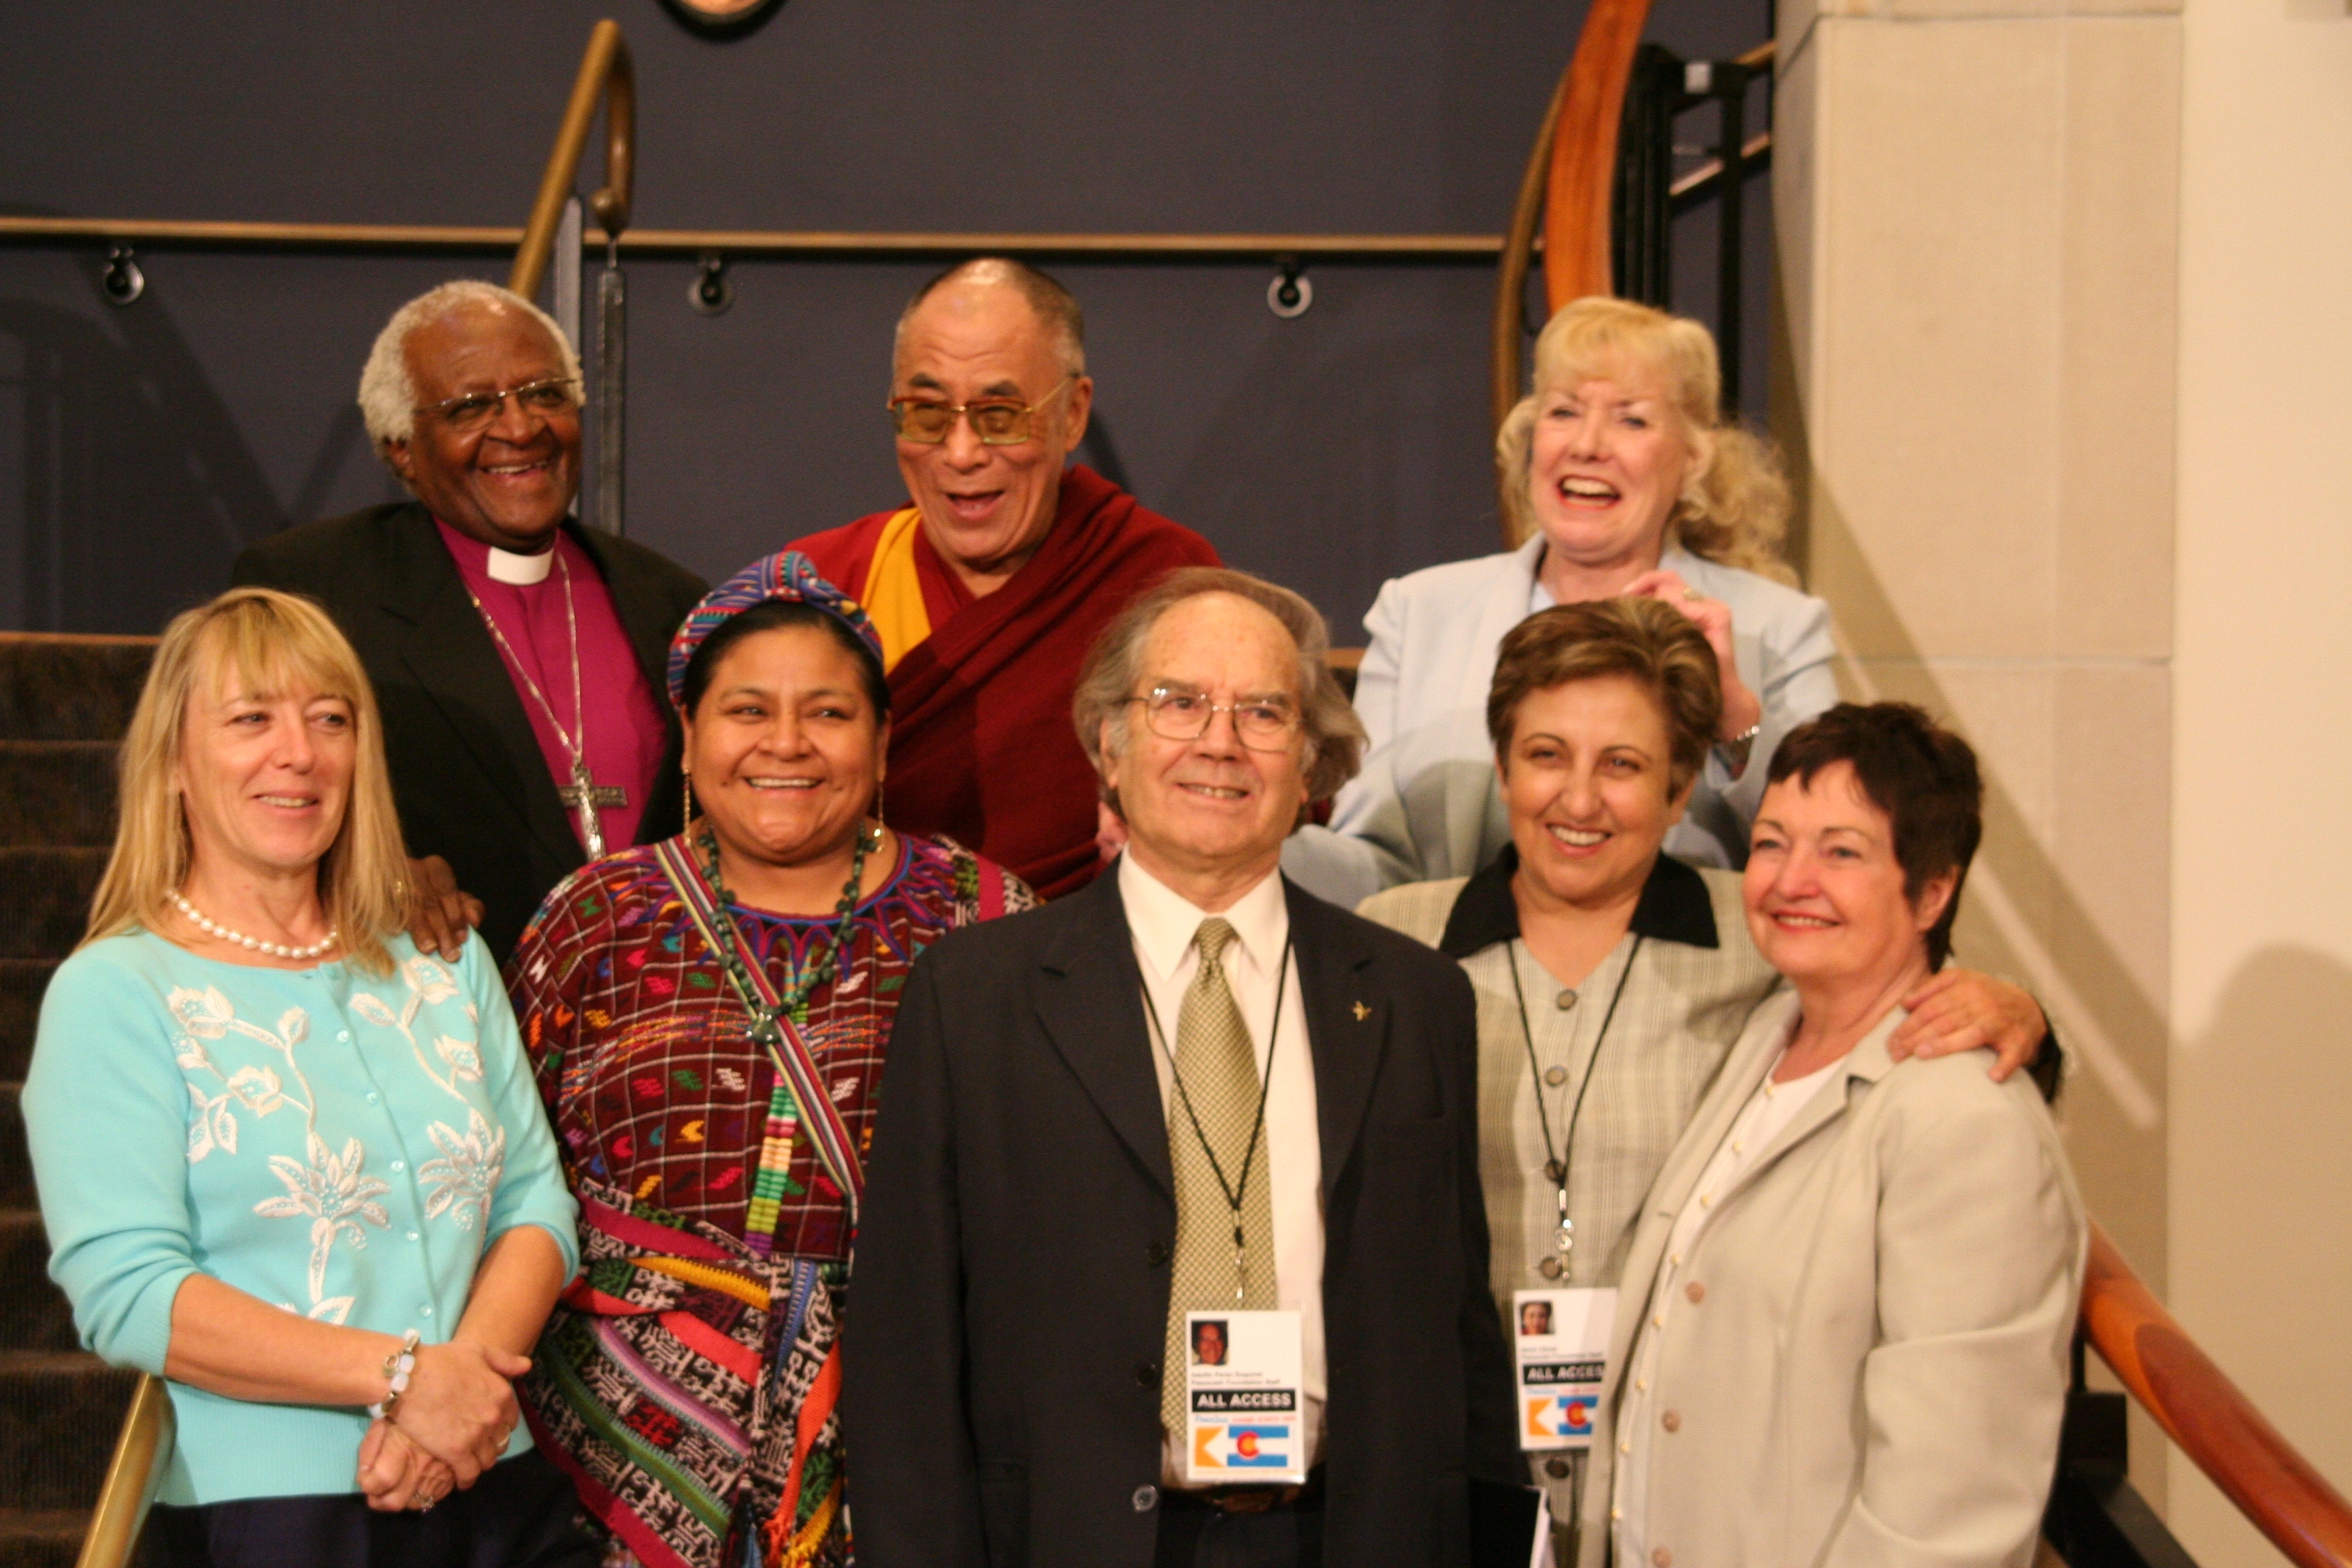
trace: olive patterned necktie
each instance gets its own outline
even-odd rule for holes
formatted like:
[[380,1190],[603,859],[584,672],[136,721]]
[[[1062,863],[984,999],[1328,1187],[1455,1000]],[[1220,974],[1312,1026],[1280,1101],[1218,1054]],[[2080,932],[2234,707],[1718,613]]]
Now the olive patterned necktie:
[[[1222,969],[1221,954],[1235,934],[1227,921],[1203,920],[1195,934],[1200,963],[1181,1006],[1167,1117],[1178,1216],[1162,1378],[1162,1421],[1171,1434],[1186,1433],[1187,1311],[1273,1309],[1276,1304],[1268,1147],[1257,1122],[1262,1089],[1254,1045]],[[1239,1249],[1234,1239],[1238,1221],[1227,1193],[1240,1188]]]

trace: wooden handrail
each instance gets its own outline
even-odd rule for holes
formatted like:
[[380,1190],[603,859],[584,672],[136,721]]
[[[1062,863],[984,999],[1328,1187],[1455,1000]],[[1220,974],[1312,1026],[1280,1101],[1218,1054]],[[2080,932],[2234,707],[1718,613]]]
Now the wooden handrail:
[[2172,1439],[2290,1561],[2305,1568],[2344,1568],[2352,1563],[2352,1505],[2295,1450],[2193,1341],[2133,1271],[2104,1230],[2093,1225],[2081,1310],[2082,1330],[2126,1388]]
[[617,23],[604,18],[593,27],[529,220],[517,252],[508,287],[528,299],[537,295],[551,254],[564,204],[572,195],[580,161],[600,100],[604,106],[606,132],[604,184],[589,204],[609,241],[616,241],[628,224],[632,205],[634,166],[634,75],[632,57]]
[[175,1433],[175,1422],[167,1389],[162,1380],[149,1374],[139,1379],[77,1561],[77,1568],[125,1568],[136,1545],[146,1513],[155,1495],[163,1466],[171,1457]]
[[1544,225],[1546,292],[1550,313],[1581,296],[1613,293],[1610,244],[1611,215],[1624,100],[1649,9],[1649,0],[1595,0],[1589,10],[1569,72],[1562,109],[1555,125]]
[[1524,169],[1508,231],[1503,241],[1493,319],[1491,405],[1494,422],[1498,428],[1523,393],[1523,346],[1526,281],[1549,181],[1556,127],[1572,71],[1564,69],[1549,101]]
[[[1372,234],[774,231],[759,229],[673,230],[634,228],[618,241],[624,254],[693,256],[714,250],[736,258],[756,256],[817,260],[929,259],[994,254],[1110,262],[1272,263],[1285,258],[1328,263],[1492,263],[1504,247],[1504,237],[1486,234]],[[187,248],[385,251],[510,251],[521,244],[525,231],[516,226],[404,226],[0,216],[0,244],[134,244]]]

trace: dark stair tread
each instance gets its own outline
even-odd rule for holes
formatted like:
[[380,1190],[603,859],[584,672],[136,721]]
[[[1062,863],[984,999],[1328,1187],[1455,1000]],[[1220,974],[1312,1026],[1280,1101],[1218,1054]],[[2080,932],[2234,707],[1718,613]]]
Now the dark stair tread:
[[0,1428],[0,1508],[51,1510],[92,1506],[102,1483],[138,1374],[132,1371],[110,1367],[94,1356],[79,1352],[0,1350],[0,1409],[9,1413]]
[[0,736],[21,740],[113,740],[127,728],[154,651],[155,638],[0,633]]
[[27,1510],[0,1509],[0,1568],[74,1568],[90,1517],[87,1510]]
[[19,1082],[0,1082],[0,1209],[21,1210],[38,1207],[21,1107],[23,1085]]
[[8,889],[10,897],[0,904],[0,958],[62,958],[74,948],[87,925],[90,902],[110,852],[100,847],[0,847],[0,888]]
[[39,1003],[58,961],[52,959],[0,959],[0,1081],[20,1081],[27,1072],[37,1032]]
[[34,1210],[0,1209],[0,1298],[9,1302],[8,1310],[0,1316],[0,1350],[66,1352],[79,1348],[68,1301],[46,1275],[49,1249],[40,1215]]
[[117,742],[93,740],[0,740],[0,845],[31,847],[106,847],[112,843],[115,820]]

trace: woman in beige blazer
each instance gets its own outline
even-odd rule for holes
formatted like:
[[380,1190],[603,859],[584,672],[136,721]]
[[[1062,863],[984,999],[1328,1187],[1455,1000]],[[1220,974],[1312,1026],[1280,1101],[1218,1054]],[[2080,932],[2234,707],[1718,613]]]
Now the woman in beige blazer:
[[1581,1558],[1591,1565],[1612,1535],[1622,1568],[1790,1568],[1801,1564],[1989,1565],[2029,1563],[2054,1463],[2086,1232],[2080,1200],[2046,1109],[2023,1079],[1997,1084],[1965,1056],[1894,1063],[1885,1044],[1905,1017],[1900,1000],[1947,958],[1960,885],[1980,834],[1980,781],[1967,744],[1905,704],[1844,705],[1791,733],[1773,758],[1742,887],[1747,922],[1759,949],[1792,986],[1758,1010],[1658,1179],[1637,1228],[1622,1279],[1640,1311],[1620,1313],[1596,1456],[1614,1468],[1586,1486]]
[[[1515,1329],[1518,1289],[1617,1287],[1646,1195],[1754,1010],[1784,984],[1748,938],[1738,873],[1685,864],[1661,847],[1692,793],[1721,716],[1717,658],[1700,627],[1655,599],[1619,599],[1553,606],[1524,620],[1503,638],[1486,716],[1512,842],[1476,877],[1395,887],[1365,901],[1359,912],[1455,956],[1470,977],[1478,1001],[1480,1172],[1491,1237],[1490,1283],[1506,1327]],[[2030,995],[1998,980],[1949,970],[1906,998],[1914,1010],[1895,1053],[1939,1054],[1991,1043],[2013,1068],[2042,1045],[2046,1024]],[[1572,1560],[1585,1453],[1554,1446],[1529,1453],[1529,1478],[1549,1493],[1559,1562]]]

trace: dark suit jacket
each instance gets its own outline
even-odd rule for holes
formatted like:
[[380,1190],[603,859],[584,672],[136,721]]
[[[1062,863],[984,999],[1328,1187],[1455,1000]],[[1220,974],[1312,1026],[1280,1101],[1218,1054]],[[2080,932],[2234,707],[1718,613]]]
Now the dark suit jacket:
[[[1167,1133],[1118,877],[1107,874],[1064,901],[948,935],[917,963],[891,1037],[843,1344],[849,1488],[862,1568],[1150,1568],[1161,1462],[1160,1369],[1176,1215]],[[1326,1563],[1348,1567],[1458,1565],[1467,1558],[1466,1475],[1522,1484],[1506,1347],[1487,1289],[1487,1238],[1477,1168],[1475,1012],[1469,983],[1452,960],[1285,884],[1316,1080],[1325,1212]]]
[[[320,603],[354,646],[383,709],[390,774],[408,851],[413,857],[444,856],[464,889],[485,901],[484,939],[501,963],[546,893],[584,858],[516,689],[425,508],[407,501],[288,530],[246,549],[234,565],[233,582],[302,594]],[[643,545],[566,523],[605,578],[641,667],[662,694],[669,638],[706,589],[699,579]],[[676,831],[681,807],[678,729],[675,718],[639,836],[648,842]]]

